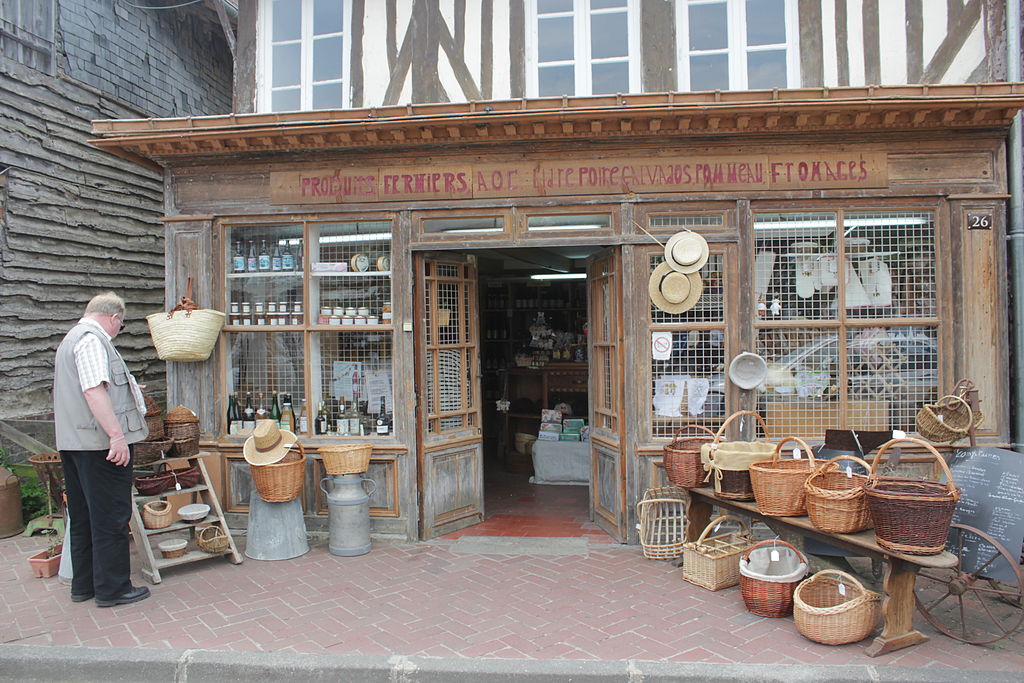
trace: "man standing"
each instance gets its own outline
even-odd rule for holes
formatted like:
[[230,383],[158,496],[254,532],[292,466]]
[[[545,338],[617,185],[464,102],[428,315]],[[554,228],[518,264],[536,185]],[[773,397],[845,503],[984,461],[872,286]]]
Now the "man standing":
[[81,603],[95,596],[97,607],[107,607],[139,601],[150,595],[149,588],[131,585],[128,524],[132,510],[132,457],[130,445],[147,437],[148,431],[144,418],[145,406],[141,391],[111,341],[124,328],[125,302],[113,292],[96,295],[88,304],[83,318],[67,333],[56,352],[53,397],[57,447],[62,457],[71,525],[70,534],[73,575],[70,600]]

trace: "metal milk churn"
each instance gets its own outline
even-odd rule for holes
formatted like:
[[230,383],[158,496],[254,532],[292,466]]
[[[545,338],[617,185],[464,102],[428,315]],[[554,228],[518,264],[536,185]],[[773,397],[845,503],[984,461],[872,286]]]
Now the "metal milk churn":
[[[329,550],[331,554],[342,556],[355,556],[368,553],[371,549],[370,532],[369,497],[375,490],[375,482],[358,474],[342,474],[324,477],[320,482],[320,488],[326,493],[329,512]],[[370,485],[369,490],[364,487],[364,482]],[[329,488],[325,485],[333,480]]]

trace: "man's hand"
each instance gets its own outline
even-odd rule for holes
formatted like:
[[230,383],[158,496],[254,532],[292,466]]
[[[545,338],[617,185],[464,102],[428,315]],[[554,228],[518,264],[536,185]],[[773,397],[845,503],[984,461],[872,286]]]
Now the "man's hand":
[[112,440],[106,460],[107,460],[119,466],[128,466],[130,459],[130,452],[123,436],[115,440]]

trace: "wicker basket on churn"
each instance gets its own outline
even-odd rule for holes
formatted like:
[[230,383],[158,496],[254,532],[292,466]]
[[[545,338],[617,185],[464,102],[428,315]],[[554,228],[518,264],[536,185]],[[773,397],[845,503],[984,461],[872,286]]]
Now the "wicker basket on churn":
[[330,475],[336,475],[364,473],[368,470],[371,453],[373,448],[372,444],[343,444],[339,445],[320,446],[318,450],[322,458],[326,473]]
[[[952,474],[944,459],[932,445],[920,439],[905,438],[891,440],[881,447],[872,461],[868,480],[864,486],[878,544],[886,550],[913,555],[936,555],[944,550],[953,513],[962,492],[954,483]],[[946,476],[945,483],[897,477],[879,476],[876,471],[880,457],[895,444],[909,444],[924,448],[934,456]]]
[[302,491],[305,475],[305,452],[301,443],[295,442],[294,447],[298,449],[298,453],[291,451],[278,461],[270,464],[259,465],[250,463],[250,469],[254,486],[257,492],[265,502],[288,502],[299,497]]
[[[777,444],[772,454],[771,460],[751,463],[749,467],[751,482],[758,511],[767,516],[803,516],[806,512],[806,496],[804,485],[816,466],[812,449],[800,438],[792,436],[783,439]],[[783,445],[790,442],[798,443],[800,447],[793,449],[794,459],[780,459]]]
[[832,645],[844,644],[857,642],[869,636],[875,629],[881,616],[880,595],[867,589],[853,576],[841,571],[828,569],[819,572],[798,585],[794,593],[794,618],[798,631],[807,638],[816,642]]
[[867,471],[870,467],[866,462],[856,456],[840,455],[826,462],[805,481],[807,515],[816,528],[829,533],[856,533],[872,527],[872,521],[863,486],[868,480],[867,475],[854,473],[851,466],[842,467],[839,461],[846,460],[858,463]]
[[[672,441],[663,447],[663,464],[668,481],[674,485],[685,487],[699,487],[704,486],[705,473],[700,455],[701,446],[712,441],[716,434],[706,427],[698,424],[691,424],[680,427]],[[681,436],[685,430],[699,430],[705,432],[705,435],[690,435],[685,437]]]
[[[685,543],[683,554],[683,576],[684,580],[712,591],[716,591],[736,585],[739,581],[739,555],[752,546],[754,542],[749,529],[742,519],[731,515],[722,515],[710,521],[696,541]],[[722,523],[728,520],[738,522],[742,530],[740,533],[729,531],[709,537],[709,533],[717,531]]]
[[177,440],[192,439],[198,440],[200,435],[199,418],[194,412],[183,406],[178,406],[168,411],[164,421],[164,428],[167,437]]
[[639,521],[639,539],[646,559],[674,559],[679,557],[686,541],[685,528],[685,517],[686,495],[684,490],[678,487],[672,486],[647,489],[637,507]]
[[741,594],[748,611],[761,616],[775,618],[786,616],[792,612],[794,591],[807,573],[807,559],[793,546],[781,540],[770,539],[754,544],[745,552],[739,564]]

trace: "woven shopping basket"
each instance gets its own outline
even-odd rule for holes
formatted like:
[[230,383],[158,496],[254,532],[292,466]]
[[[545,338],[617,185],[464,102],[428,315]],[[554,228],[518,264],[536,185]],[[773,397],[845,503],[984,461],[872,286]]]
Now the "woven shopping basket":
[[[742,519],[731,515],[722,515],[712,520],[705,528],[697,540],[684,544],[683,557],[683,579],[711,591],[716,591],[736,585],[740,581],[738,556],[752,546],[754,542],[749,529]],[[737,521],[742,529],[741,534],[731,531],[708,537],[726,520]]]
[[760,425],[766,439],[771,438],[767,426],[763,418],[755,411],[737,411],[725,420],[710,443],[701,446],[701,457],[703,466],[706,471],[705,482],[713,480],[716,495],[723,498],[738,500],[754,500],[754,494],[750,480],[749,465],[771,456],[775,445],[767,441],[737,441],[723,442],[723,437],[729,424],[738,417],[753,416]]
[[301,443],[295,441],[294,446],[298,448],[298,453],[290,452],[279,461],[271,464],[260,465],[250,464],[250,469],[254,486],[257,492],[265,502],[287,502],[298,498],[302,490],[305,477],[305,452]]
[[220,527],[214,526],[208,526],[203,528],[197,533],[196,538],[197,543],[201,550],[208,553],[220,553],[227,550],[229,546],[229,539],[227,535]]
[[683,553],[683,546],[686,542],[685,523],[686,492],[681,488],[673,486],[647,489],[642,499],[637,505],[637,512],[639,520],[639,539],[642,546],[644,556],[648,559],[676,559]]
[[[953,513],[962,492],[954,483],[952,474],[944,459],[932,445],[919,438],[892,439],[881,447],[871,463],[868,480],[864,486],[878,544],[886,550],[911,555],[936,555],[944,550]],[[916,445],[929,451],[938,462],[946,478],[946,483],[876,475],[876,469],[881,456],[896,443]]]
[[745,552],[739,563],[741,593],[748,611],[761,616],[775,618],[786,616],[792,612],[794,590],[807,573],[807,560],[796,548],[782,540],[770,539],[754,544]]
[[[706,427],[698,424],[683,425],[678,429],[672,441],[663,447],[663,464],[668,481],[676,486],[689,487],[699,487],[704,486],[705,472],[701,461],[700,450],[702,445],[713,441],[715,433]],[[707,435],[693,435],[682,438],[683,431],[692,429],[701,430]]]
[[965,398],[968,392],[974,389],[974,384],[968,379],[962,379],[957,383],[952,393],[942,398],[934,404],[925,404],[919,411],[916,417],[916,427],[919,434],[929,440],[938,443],[951,443],[967,437],[972,426],[977,429],[985,419],[981,411],[974,412]]
[[823,464],[807,480],[805,484],[807,514],[814,527],[829,533],[855,533],[869,529],[873,525],[863,485],[869,480],[867,475],[853,473],[851,467],[842,468],[839,461],[848,460],[860,464],[867,472],[871,466],[856,456],[840,455]]
[[192,298],[192,278],[188,278],[187,293],[171,311],[151,314],[146,317],[153,343],[159,359],[167,361],[190,362],[206,361],[210,356],[225,322],[225,314],[219,311],[199,308]]
[[166,469],[155,474],[142,476],[134,478],[134,485],[140,495],[145,496],[157,495],[172,489],[179,490],[193,487],[198,484],[200,474],[197,466],[180,469]]
[[[804,487],[808,477],[814,472],[816,465],[812,449],[801,439],[794,436],[783,438],[777,445],[772,454],[771,460],[752,463],[749,468],[752,486],[758,511],[767,516],[803,516],[806,512],[806,495]],[[780,458],[783,445],[790,442],[798,443],[801,447],[794,449],[794,459],[784,460]],[[806,453],[806,459],[795,457]]]
[[139,466],[148,465],[163,458],[171,449],[173,444],[172,439],[155,438],[151,437],[144,441],[136,442],[133,446],[133,466]]
[[171,525],[172,521],[172,511],[170,503],[165,500],[156,500],[145,503],[142,507],[141,515],[144,527],[148,529],[158,529],[165,528]]
[[322,458],[325,470],[328,475],[356,474],[365,472],[368,470],[371,453],[373,448],[372,444],[346,444],[338,445],[320,446],[318,450]]
[[875,630],[881,615],[881,595],[866,589],[855,577],[842,571],[828,569],[819,572],[798,585],[793,595],[794,607],[794,618],[798,631],[809,640],[825,644],[834,645],[858,642],[869,636]]

